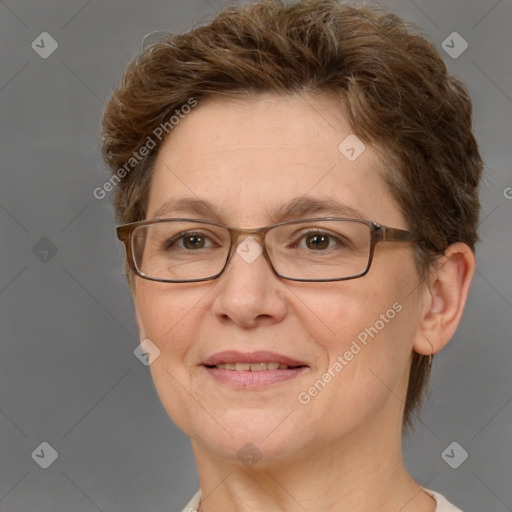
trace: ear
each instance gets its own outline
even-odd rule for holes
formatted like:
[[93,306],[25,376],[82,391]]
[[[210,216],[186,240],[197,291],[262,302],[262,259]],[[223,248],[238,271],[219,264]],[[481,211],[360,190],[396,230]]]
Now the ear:
[[476,266],[476,260],[473,252],[465,243],[456,243],[449,246],[439,259],[437,267],[433,270],[427,282],[425,293],[424,309],[420,329],[413,345],[415,351],[420,354],[429,355],[436,353],[443,349],[452,337],[460,321]]

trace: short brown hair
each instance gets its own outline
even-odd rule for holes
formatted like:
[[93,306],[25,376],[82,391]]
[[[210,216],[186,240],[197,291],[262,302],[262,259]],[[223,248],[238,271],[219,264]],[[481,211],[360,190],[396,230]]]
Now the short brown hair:
[[[218,95],[242,97],[262,93],[290,94],[307,92],[336,94],[356,136],[382,151],[388,171],[385,178],[411,229],[423,236],[425,242],[414,249],[420,274],[425,276],[440,254],[451,244],[460,241],[475,249],[479,213],[478,184],[483,165],[472,130],[472,105],[468,91],[460,81],[449,74],[437,50],[425,37],[398,17],[375,7],[358,8],[329,0],[308,0],[293,2],[263,0],[246,6],[229,8],[221,12],[210,22],[183,34],[167,36],[149,46],[130,63],[106,107],[103,119],[103,157],[115,175],[146,142],[155,128],[169,121],[171,116],[193,98],[197,100]],[[114,202],[117,219],[121,224],[145,219],[152,168],[160,145],[158,140],[155,147],[118,181]],[[410,426],[413,413],[421,401],[423,389],[428,380],[428,358],[414,352],[404,413],[404,426]],[[133,276],[128,273],[129,282],[133,286]]]

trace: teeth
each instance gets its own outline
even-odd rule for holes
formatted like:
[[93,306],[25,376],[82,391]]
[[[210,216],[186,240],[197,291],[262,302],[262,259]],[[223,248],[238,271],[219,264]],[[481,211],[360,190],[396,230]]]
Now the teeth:
[[239,371],[258,371],[269,370],[284,369],[288,369],[287,365],[272,362],[268,363],[261,362],[263,363],[225,363],[217,364],[215,367],[219,369],[225,369]]

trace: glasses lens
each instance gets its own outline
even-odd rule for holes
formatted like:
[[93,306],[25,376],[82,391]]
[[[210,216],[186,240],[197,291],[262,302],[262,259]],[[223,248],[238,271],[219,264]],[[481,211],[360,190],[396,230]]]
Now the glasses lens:
[[222,270],[228,256],[230,244],[230,235],[227,229],[213,225],[187,221],[165,221],[137,227],[132,234],[132,248],[135,265],[138,271],[145,276],[150,278],[180,281],[203,279],[214,276]]
[[358,276],[366,271],[368,265],[371,243],[371,230],[367,224],[356,221],[318,221],[314,221],[291,223],[276,227],[269,231],[266,238],[267,250],[277,273],[284,277],[308,280],[339,279]]

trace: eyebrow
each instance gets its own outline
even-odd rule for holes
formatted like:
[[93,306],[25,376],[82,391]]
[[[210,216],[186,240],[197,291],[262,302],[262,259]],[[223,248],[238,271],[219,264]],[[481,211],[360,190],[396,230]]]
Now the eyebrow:
[[[361,212],[350,206],[330,198],[317,199],[309,197],[302,196],[293,199],[281,205],[271,208],[265,208],[264,210],[269,216],[272,223],[303,218],[315,214],[339,217],[358,218],[366,218]],[[223,216],[221,210],[211,202],[197,198],[191,197],[176,199],[170,199],[164,202],[153,214],[152,218],[162,218],[172,215],[190,215],[197,216],[222,223]]]

